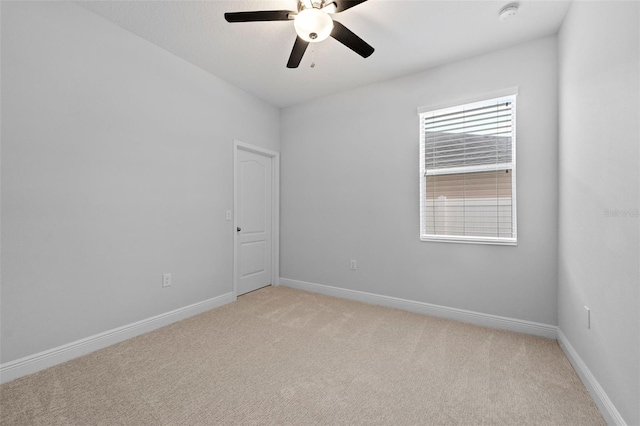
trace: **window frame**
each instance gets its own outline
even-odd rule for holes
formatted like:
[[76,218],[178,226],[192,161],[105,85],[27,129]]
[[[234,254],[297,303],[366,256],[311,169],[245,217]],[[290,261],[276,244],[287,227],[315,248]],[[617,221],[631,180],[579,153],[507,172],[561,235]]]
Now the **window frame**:
[[[419,160],[420,164],[419,170],[420,188],[420,240],[426,242],[439,242],[517,246],[517,223],[516,170],[516,145],[517,125],[516,121],[517,111],[517,101],[518,87],[510,88],[448,103],[418,108],[420,140]],[[511,197],[512,207],[511,211],[512,229],[512,237],[463,236],[459,235],[442,235],[430,234],[426,232],[427,226],[426,206],[427,200],[427,190],[426,177],[427,177],[424,120],[425,116],[441,110],[464,107],[476,103],[502,99],[500,98],[511,98],[513,105],[513,112],[511,120],[512,128],[511,187]],[[473,173],[482,170],[473,170],[483,168],[490,169],[497,166],[468,166],[457,169],[468,169],[457,173]],[[449,174],[440,170],[436,173],[430,175],[441,175]]]

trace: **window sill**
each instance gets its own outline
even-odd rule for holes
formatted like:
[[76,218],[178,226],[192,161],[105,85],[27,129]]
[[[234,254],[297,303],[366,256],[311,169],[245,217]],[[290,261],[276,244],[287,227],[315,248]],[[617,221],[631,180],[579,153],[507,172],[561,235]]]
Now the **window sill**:
[[517,239],[497,238],[475,237],[463,237],[445,236],[425,235],[421,235],[420,240],[424,242],[443,242],[452,243],[475,244],[501,245],[512,246],[517,246]]

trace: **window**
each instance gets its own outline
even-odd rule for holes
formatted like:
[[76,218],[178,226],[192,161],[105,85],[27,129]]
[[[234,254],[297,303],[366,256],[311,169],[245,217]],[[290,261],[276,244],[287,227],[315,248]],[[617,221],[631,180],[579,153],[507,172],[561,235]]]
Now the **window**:
[[420,123],[421,145],[420,154],[421,240],[515,245],[517,241],[516,224],[516,172],[515,150],[516,134],[516,94],[436,110],[420,111]]

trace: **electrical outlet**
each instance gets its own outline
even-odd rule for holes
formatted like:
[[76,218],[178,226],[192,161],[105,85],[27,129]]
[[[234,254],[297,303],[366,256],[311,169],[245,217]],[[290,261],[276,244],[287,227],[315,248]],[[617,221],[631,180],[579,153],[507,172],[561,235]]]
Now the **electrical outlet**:
[[229,221],[232,219],[232,212],[231,210],[227,210],[226,213],[226,220]]
[[171,273],[166,273],[162,275],[162,287],[166,287],[171,286]]
[[351,259],[350,262],[350,270],[357,270],[357,263],[355,259]]
[[585,305],[584,307],[586,311],[586,321],[587,329],[589,329],[591,328],[590,319],[590,309],[589,307]]

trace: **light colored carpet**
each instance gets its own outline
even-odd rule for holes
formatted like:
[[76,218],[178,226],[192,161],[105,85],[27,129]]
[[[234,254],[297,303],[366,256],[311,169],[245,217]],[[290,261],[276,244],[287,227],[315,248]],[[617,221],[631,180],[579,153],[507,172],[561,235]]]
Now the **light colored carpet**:
[[1,425],[240,425],[369,424],[396,425],[601,425],[605,422],[556,341],[482,327],[280,287],[268,287],[241,297],[236,302],[1,386]]

